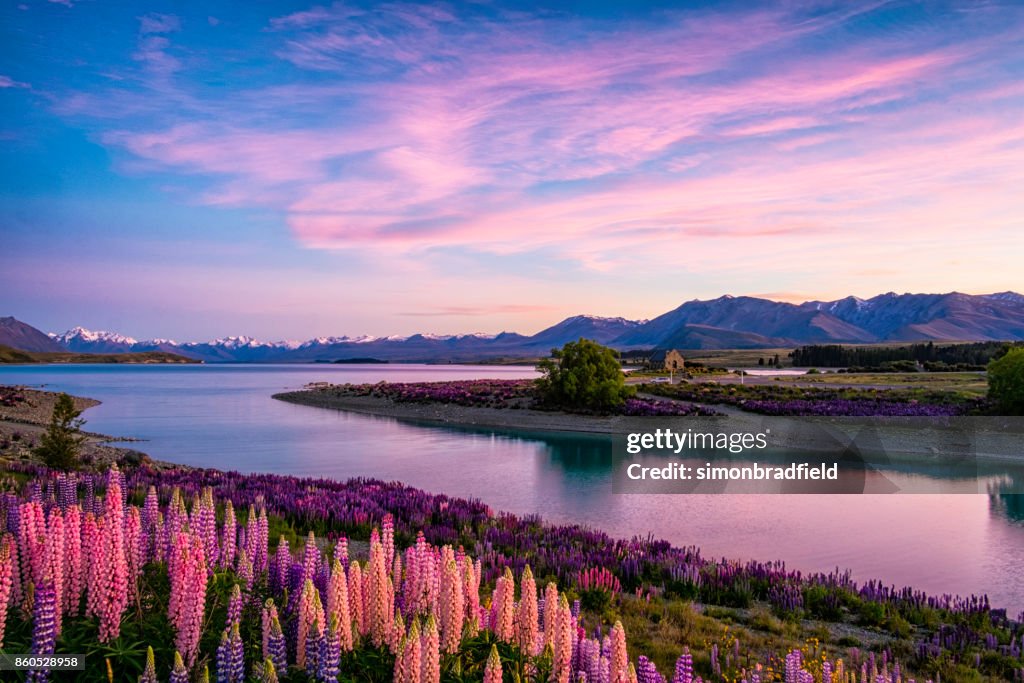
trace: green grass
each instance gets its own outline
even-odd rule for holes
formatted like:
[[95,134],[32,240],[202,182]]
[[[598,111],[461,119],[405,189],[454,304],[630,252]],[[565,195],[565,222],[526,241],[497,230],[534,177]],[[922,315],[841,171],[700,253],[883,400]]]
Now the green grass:
[[852,387],[867,386],[901,389],[925,389],[967,394],[973,396],[984,396],[989,388],[985,373],[971,372],[930,372],[908,373],[845,373],[823,372],[815,375],[779,376],[774,382],[805,385],[848,386]]

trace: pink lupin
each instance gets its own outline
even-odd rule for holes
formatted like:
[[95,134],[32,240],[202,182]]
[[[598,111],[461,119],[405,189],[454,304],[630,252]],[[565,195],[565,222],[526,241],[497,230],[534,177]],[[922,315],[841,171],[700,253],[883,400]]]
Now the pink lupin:
[[558,683],[569,683],[571,672],[571,667],[573,632],[572,615],[566,597],[562,595],[556,607],[553,639],[552,680]]
[[127,561],[128,579],[127,587],[128,591],[128,602],[134,601],[137,594],[137,581],[141,577],[144,562],[143,555],[143,534],[141,514],[139,508],[135,506],[130,506],[125,520],[124,531],[124,538],[125,556]]
[[102,550],[100,542],[100,523],[90,511],[84,515],[82,526],[82,571],[87,591],[85,615],[90,617],[98,614],[100,598],[99,588],[100,584],[99,575],[102,562]]
[[348,549],[348,540],[345,535],[341,535],[336,544],[334,552],[334,557],[343,567],[347,567],[349,562]]
[[504,575],[499,577],[492,595],[492,614],[491,623],[494,634],[501,641],[511,643],[515,640],[514,617],[514,579],[510,569],[506,567]]
[[347,578],[342,565],[339,560],[335,559],[332,566],[327,595],[327,617],[330,622],[331,617],[337,620],[340,645],[342,652],[351,651],[353,647],[351,625],[351,614],[348,595]]
[[394,534],[394,519],[392,513],[386,513],[383,518],[382,523],[382,543],[384,554],[385,564],[389,567],[393,565],[395,555]]
[[[20,504],[19,517],[19,553],[22,565],[22,579],[25,589],[22,593],[27,593],[28,584],[38,585],[42,582],[45,569],[46,556],[45,552],[46,538],[46,526],[44,513],[41,504],[35,500]],[[27,606],[30,612],[32,606]]]
[[351,563],[348,574],[348,589],[351,618],[359,636],[366,636],[368,632],[363,587],[362,571],[360,565],[354,559]]
[[496,645],[493,644],[485,666],[483,679],[483,683],[502,683],[502,667],[498,651]]
[[82,545],[81,514],[79,505],[71,505],[66,510],[64,516],[64,546],[65,580],[63,609],[69,616],[77,616],[84,584]]
[[208,576],[208,571],[203,541],[198,536],[185,532],[175,533],[168,569],[171,585],[169,604],[169,619],[176,632],[175,647],[182,655],[191,668],[196,659],[205,609],[205,601]]
[[421,683],[422,659],[421,655],[422,649],[419,630],[416,620],[413,620],[402,649],[403,669],[404,676],[401,683]]
[[466,633],[471,637],[476,636],[480,623],[480,617],[481,609],[479,593],[480,578],[480,568],[479,563],[475,564],[468,556],[464,558],[462,569],[463,583],[463,593],[465,602],[466,620]]
[[441,573],[441,582],[439,606],[441,645],[443,652],[450,654],[455,653],[459,647],[463,629],[465,610],[463,591],[457,564],[454,558],[450,558],[445,564]]
[[124,544],[124,520],[123,497],[120,482],[120,474],[115,463],[111,468],[105,498],[105,508],[102,528],[100,529],[101,565],[98,573],[99,587],[99,641],[104,644],[120,635],[120,621],[128,602],[128,570]]
[[427,619],[421,638],[421,683],[440,683],[440,640],[436,622],[433,613]]
[[610,669],[611,677],[611,683],[628,683],[629,676],[628,667],[628,657],[627,653],[625,632],[621,622],[617,620],[610,632],[611,644]]
[[538,601],[535,581],[530,568],[527,564],[522,574],[520,582],[520,599],[516,609],[515,619],[516,633],[516,642],[524,654],[531,656],[538,654],[534,651],[538,638]]
[[557,587],[553,582],[549,582],[546,586],[545,591],[543,617],[544,639],[544,646],[552,644],[556,625],[557,608],[559,603],[559,597]]
[[369,630],[371,639],[374,645],[379,647],[386,642],[393,619],[393,610],[389,611],[388,606],[389,600],[388,589],[389,579],[386,567],[383,547],[378,537],[375,533],[371,538],[370,553],[365,580],[366,587],[364,591],[368,613]]
[[14,552],[15,542],[12,536],[4,533],[0,538],[0,649],[3,645],[7,615],[12,596],[12,590],[14,579],[14,564],[18,561]]
[[54,507],[50,513],[48,525],[47,538],[51,541],[46,544],[46,554],[45,571],[50,580],[50,584],[54,591],[55,606],[54,613],[54,635],[59,635],[62,628],[62,617],[64,601],[65,579],[64,526],[63,515],[59,507]]

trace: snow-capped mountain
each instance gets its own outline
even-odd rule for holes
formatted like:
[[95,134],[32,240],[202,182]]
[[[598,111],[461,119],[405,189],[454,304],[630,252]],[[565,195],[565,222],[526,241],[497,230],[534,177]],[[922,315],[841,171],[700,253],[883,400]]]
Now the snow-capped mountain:
[[1024,340],[1024,296],[1013,291],[974,296],[955,292],[943,294],[898,294],[891,292],[866,299],[851,296],[833,301],[809,301],[799,305],[752,297],[727,295],[711,300],[692,300],[656,318],[642,321],[577,314],[530,336],[509,332],[497,334],[423,334],[383,336],[324,336],[302,341],[264,341],[248,336],[229,336],[207,342],[179,342],[169,339],[138,340],[124,334],[76,327],[61,334],[31,336],[32,328],[11,318],[0,319],[0,333],[9,328],[8,345],[29,344],[86,353],[165,351],[209,362],[305,362],[372,358],[397,361],[475,361],[485,359],[536,357],[568,342],[585,337],[620,349],[641,348],[746,348],[790,346],[813,343],[861,343],[928,340],[945,341]]
[[80,326],[77,326],[61,334],[49,333],[50,338],[54,340],[70,351],[90,353],[120,353],[129,351],[139,343],[135,338],[112,332],[99,330],[93,331]]

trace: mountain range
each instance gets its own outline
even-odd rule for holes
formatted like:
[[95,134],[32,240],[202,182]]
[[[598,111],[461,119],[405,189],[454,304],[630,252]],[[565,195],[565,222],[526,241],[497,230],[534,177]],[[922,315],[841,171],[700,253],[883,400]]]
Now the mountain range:
[[571,317],[530,336],[509,332],[497,334],[323,337],[302,341],[265,342],[239,335],[206,342],[178,342],[167,339],[139,340],[113,332],[94,332],[78,326],[61,334],[46,334],[12,317],[0,318],[0,344],[30,351],[70,351],[86,353],[113,353],[165,351],[208,362],[305,362],[371,358],[393,361],[472,361],[545,356],[551,349],[582,336],[622,350],[652,348],[708,349],[781,347],[823,343],[861,344],[882,342],[1024,340],[1024,295],[1009,291],[989,295],[945,294],[897,294],[891,292],[864,300],[852,296],[832,301],[811,301],[795,304],[745,296],[689,301],[649,321],[580,315]]

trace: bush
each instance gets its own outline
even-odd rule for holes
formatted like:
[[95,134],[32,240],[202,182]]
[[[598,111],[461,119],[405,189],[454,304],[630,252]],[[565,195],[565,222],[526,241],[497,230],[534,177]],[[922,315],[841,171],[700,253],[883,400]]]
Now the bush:
[[600,411],[618,409],[636,390],[625,385],[625,377],[619,364],[617,352],[592,341],[581,338],[578,342],[569,342],[561,349],[552,349],[552,357],[541,361],[537,368],[544,376],[537,381],[540,396],[543,402],[556,407]]
[[72,397],[62,392],[57,399],[47,431],[42,435],[39,447],[35,449],[35,454],[48,466],[55,469],[73,469],[77,467],[80,447],[85,439],[80,430],[85,421],[80,416],[82,411],[75,408]]
[[999,358],[990,362],[988,368],[989,398],[994,401],[999,409],[1006,414],[1013,415],[1024,415],[1024,347],[1017,347],[1009,350]]

